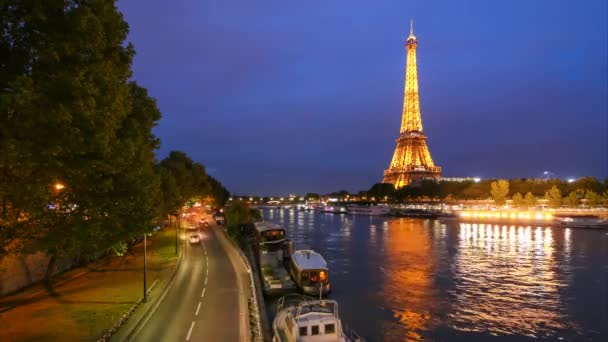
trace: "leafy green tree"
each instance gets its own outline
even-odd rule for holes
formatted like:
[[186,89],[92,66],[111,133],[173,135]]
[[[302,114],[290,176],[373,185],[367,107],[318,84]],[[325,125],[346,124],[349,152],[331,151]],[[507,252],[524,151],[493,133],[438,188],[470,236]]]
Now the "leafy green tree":
[[537,205],[537,200],[535,196],[530,192],[527,192],[525,198],[525,202],[528,207],[533,207]]
[[559,208],[561,205],[562,201],[562,197],[561,192],[557,186],[553,185],[551,189],[545,193],[545,200],[546,200],[549,207],[554,208]]
[[508,195],[509,191],[509,182],[502,179],[491,183],[491,193],[493,198],[496,205],[501,206],[506,204],[506,199]]
[[515,207],[522,207],[526,204],[524,199],[520,192],[515,193],[512,198],[514,208]]
[[218,206],[224,206],[227,202],[230,196],[229,192],[219,181],[212,177],[208,175],[208,181],[210,188],[211,195],[215,201]]
[[305,197],[305,200],[318,200],[320,197],[320,195],[316,193],[307,193]]
[[368,196],[370,196],[374,197],[378,199],[382,199],[386,197],[392,198],[394,196],[395,192],[395,188],[393,184],[389,183],[375,183],[367,192]]
[[189,199],[198,195],[210,193],[211,189],[204,166],[195,162],[184,153],[179,151],[171,151],[168,157],[162,160],[159,165],[162,183],[161,188],[162,188],[163,210],[167,213],[178,211]]
[[[130,44],[125,44],[128,26],[112,1],[87,0],[77,1],[23,1],[9,0],[0,4],[0,24],[3,30],[0,45],[0,198],[2,210],[1,231],[6,231],[8,240],[31,238],[31,247],[50,254],[47,279],[53,274],[55,262],[60,255],[77,256],[83,259],[94,257],[132,236],[148,229],[157,205],[158,179],[153,168],[154,150],[159,143],[150,131],[160,116],[155,104],[143,88],[128,82],[134,50]],[[60,189],[52,186],[59,182],[64,186]]]
[[233,201],[226,209],[225,213],[227,224],[228,234],[234,238],[238,238],[242,230],[242,226],[252,223],[254,219],[257,215],[247,204],[241,201]]
[[597,205],[601,204],[601,196],[597,193],[591,190],[588,190],[585,194],[586,205],[591,206],[597,206]]
[[579,204],[580,199],[575,191],[571,191],[566,199],[566,201],[567,205],[571,207],[577,207]]
[[605,206],[608,206],[608,190],[606,190],[601,197],[601,204]]

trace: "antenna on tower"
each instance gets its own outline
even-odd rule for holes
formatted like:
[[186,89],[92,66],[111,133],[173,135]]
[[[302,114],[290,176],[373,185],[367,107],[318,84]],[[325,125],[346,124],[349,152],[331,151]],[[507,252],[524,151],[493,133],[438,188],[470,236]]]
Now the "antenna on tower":
[[410,36],[412,37],[414,36],[413,25],[413,19],[411,19],[410,22]]

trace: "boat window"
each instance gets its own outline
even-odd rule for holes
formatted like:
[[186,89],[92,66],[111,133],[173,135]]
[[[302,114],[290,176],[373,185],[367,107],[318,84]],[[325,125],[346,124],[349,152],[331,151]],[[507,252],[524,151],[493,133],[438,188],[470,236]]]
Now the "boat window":
[[307,333],[307,326],[300,326],[299,329],[299,336],[305,336],[309,335]]
[[324,327],[324,334],[331,334],[335,333],[335,324],[331,323],[333,324],[325,324]]
[[313,272],[315,271],[311,272],[310,273],[310,282],[315,283],[319,281],[318,274],[318,272]]
[[319,335],[319,327],[318,325],[315,325],[311,326],[311,335]]
[[264,242],[276,241],[279,240],[284,239],[285,235],[285,233],[283,229],[275,229],[271,230],[267,230],[262,232],[261,235],[261,241]]
[[301,275],[301,281],[304,282],[308,282],[309,278],[309,272],[302,272]]

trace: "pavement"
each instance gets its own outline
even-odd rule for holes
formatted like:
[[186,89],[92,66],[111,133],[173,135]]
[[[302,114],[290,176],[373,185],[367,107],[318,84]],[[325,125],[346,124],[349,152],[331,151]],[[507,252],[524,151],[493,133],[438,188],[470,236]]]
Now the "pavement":
[[[247,299],[251,294],[247,270],[234,245],[229,242],[221,227],[211,226],[200,230],[202,237],[201,242],[197,244],[188,243],[184,250],[183,258],[172,282],[154,304],[146,315],[128,329],[129,333],[126,339],[132,341],[250,341]],[[121,335],[120,333],[112,340],[124,340],[124,329]]]

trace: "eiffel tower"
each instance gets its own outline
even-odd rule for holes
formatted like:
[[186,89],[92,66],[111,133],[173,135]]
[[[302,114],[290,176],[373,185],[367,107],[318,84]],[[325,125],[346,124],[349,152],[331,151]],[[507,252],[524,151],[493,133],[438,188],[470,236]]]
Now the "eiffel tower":
[[419,98],[416,57],[417,41],[413,31],[413,21],[411,21],[410,34],[406,42],[407,58],[403,109],[400,134],[396,141],[397,145],[389,168],[384,171],[383,183],[392,183],[397,189],[405,186],[416,180],[441,177],[441,167],[435,166],[428,148],[422,125]]

